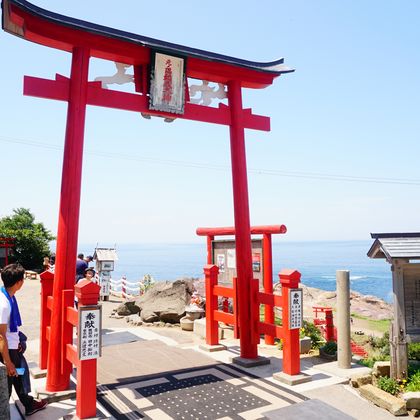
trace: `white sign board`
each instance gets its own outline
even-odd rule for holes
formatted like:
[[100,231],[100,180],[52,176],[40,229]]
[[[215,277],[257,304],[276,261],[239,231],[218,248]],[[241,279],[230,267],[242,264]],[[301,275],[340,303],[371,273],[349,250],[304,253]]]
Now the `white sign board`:
[[149,109],[180,114],[184,113],[185,88],[184,83],[184,59],[156,52],[154,55],[154,62],[152,66],[150,86],[150,98]]
[[289,329],[301,329],[303,322],[303,293],[302,289],[289,289]]
[[236,269],[236,250],[234,249],[227,249],[227,268],[230,269]]
[[100,275],[99,280],[101,289],[100,291],[100,295],[103,296],[109,296],[110,292],[110,283],[111,275],[109,271],[102,271],[104,272],[100,272]]
[[100,264],[100,271],[113,271],[114,269],[114,261],[101,261]]
[[98,305],[93,306],[79,306],[78,339],[78,352],[79,360],[84,360],[95,359],[101,356],[101,340],[102,308]]

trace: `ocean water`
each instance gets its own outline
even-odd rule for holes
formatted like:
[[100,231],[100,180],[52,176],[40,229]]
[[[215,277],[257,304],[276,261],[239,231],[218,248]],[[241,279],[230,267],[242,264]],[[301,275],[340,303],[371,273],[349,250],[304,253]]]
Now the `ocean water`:
[[[279,241],[273,243],[273,282],[278,282],[278,272],[284,268],[290,268],[297,269],[302,275],[302,281],[305,285],[326,290],[335,290],[336,286],[335,274],[338,269],[350,270],[351,289],[360,293],[379,297],[389,302],[392,298],[392,282],[390,266],[385,260],[371,260],[366,254],[370,247],[372,241],[337,241],[297,242]],[[117,280],[124,274],[130,282],[141,279],[146,274],[150,274],[157,280],[173,280],[183,277],[203,277],[203,267],[206,263],[206,244],[204,239],[202,243],[184,244],[129,244],[117,245],[117,251],[119,259],[116,263],[112,277]],[[94,246],[81,246],[79,250],[87,255],[93,252]]]

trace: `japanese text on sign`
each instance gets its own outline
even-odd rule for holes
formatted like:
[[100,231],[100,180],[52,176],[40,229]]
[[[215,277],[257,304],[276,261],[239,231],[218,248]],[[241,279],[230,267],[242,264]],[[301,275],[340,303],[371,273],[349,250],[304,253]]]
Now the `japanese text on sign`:
[[85,307],[79,307],[78,343],[79,360],[88,360],[97,358],[101,356],[101,306],[87,306]]
[[289,289],[289,329],[299,329],[302,327],[303,315],[303,308],[302,304],[303,298],[303,294],[302,289]]

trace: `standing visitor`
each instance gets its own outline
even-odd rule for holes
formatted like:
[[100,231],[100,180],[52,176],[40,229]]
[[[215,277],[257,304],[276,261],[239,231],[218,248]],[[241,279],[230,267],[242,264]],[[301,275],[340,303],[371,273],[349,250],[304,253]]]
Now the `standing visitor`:
[[1,278],[4,285],[0,290],[0,334],[2,345],[0,348],[1,352],[0,361],[4,363],[6,367],[8,378],[8,390],[10,399],[12,391],[12,384],[25,410],[25,415],[29,416],[43,409],[47,406],[47,402],[42,400],[36,400],[29,394],[30,390],[30,382],[29,373],[26,361],[23,355],[24,347],[20,342],[19,332],[18,327],[22,325],[18,305],[15,295],[22,287],[24,282],[25,270],[20,264],[8,264],[1,272]]
[[82,254],[78,254],[76,262],[76,283],[81,279],[83,279],[85,275],[85,271],[88,267],[88,265],[84,258],[84,254],[80,253]]

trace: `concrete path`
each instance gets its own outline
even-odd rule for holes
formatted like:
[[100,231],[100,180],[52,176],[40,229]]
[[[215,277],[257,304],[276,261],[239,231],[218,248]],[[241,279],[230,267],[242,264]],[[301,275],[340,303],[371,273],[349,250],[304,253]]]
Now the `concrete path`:
[[[349,377],[366,369],[354,364],[351,370],[337,369],[336,362],[325,363],[314,357],[303,357],[301,361],[302,372],[310,376],[313,381],[291,387],[280,383],[273,379],[273,374],[282,370],[281,352],[273,346],[259,345],[259,354],[269,358],[271,364],[243,370],[231,364],[230,359],[239,355],[239,341],[232,339],[222,341],[228,348],[222,352],[206,353],[197,346],[204,341],[192,333],[173,328],[130,327],[123,319],[108,318],[117,304],[117,300],[103,303],[103,355],[98,364],[98,417],[104,418],[131,419],[143,418],[160,419],[183,418],[234,419],[238,418],[257,419],[274,410],[291,410],[292,405],[304,408],[304,403],[309,399],[316,399],[322,403],[317,405],[326,411],[330,407],[331,416],[337,411],[355,419],[387,419],[393,416],[359,397],[358,393],[346,385]],[[37,303],[40,289],[37,281],[27,280],[18,297],[24,325],[22,329],[29,337],[27,359],[37,361],[39,342],[39,311]],[[52,404],[43,411],[30,417],[35,420],[55,420],[75,412],[75,400],[68,400]],[[322,413],[312,413],[310,417],[304,414],[308,409],[290,415],[270,418],[323,418]],[[32,380],[33,388],[42,388],[45,384],[45,379]],[[20,418],[12,404],[12,420]],[[205,404],[206,398],[212,404]]]

